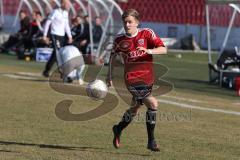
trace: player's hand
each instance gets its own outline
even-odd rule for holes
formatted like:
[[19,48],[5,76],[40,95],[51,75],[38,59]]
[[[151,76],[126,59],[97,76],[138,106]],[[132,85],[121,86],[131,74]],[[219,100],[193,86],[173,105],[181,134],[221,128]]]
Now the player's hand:
[[112,80],[108,77],[107,76],[106,83],[108,87],[111,87],[113,84]]
[[153,51],[153,49],[147,49],[143,47],[137,47],[138,52],[139,51],[143,51],[148,54],[154,54]]
[[142,51],[147,52],[147,49],[143,47],[137,47],[137,48],[138,51]]

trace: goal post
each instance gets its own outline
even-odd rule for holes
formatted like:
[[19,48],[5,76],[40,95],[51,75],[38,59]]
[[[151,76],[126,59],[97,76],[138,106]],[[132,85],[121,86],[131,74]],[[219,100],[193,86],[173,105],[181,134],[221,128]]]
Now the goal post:
[[[216,65],[223,56],[225,56],[225,53],[233,54],[237,53],[235,51],[240,45],[240,0],[205,0],[206,22],[206,27],[208,52],[209,79],[210,83],[213,82],[219,82],[220,86],[222,84],[222,80],[224,76],[223,73],[227,72],[224,77],[233,77],[238,75],[233,75],[233,71],[230,70],[226,71],[220,68]],[[213,52],[217,52],[217,56],[213,57]]]
[[239,31],[240,27],[240,1],[238,0],[205,0],[206,4],[206,23],[207,33],[208,55],[208,59],[209,63],[213,63],[212,55],[212,51],[217,51],[218,53],[218,57],[220,57],[224,50],[234,50],[234,46],[239,46],[240,40],[240,35]]

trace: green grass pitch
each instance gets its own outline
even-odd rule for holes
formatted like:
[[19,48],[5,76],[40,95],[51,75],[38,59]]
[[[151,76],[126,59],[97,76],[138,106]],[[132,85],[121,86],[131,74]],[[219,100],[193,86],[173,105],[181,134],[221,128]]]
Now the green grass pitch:
[[[160,102],[158,114],[158,120],[155,132],[157,140],[162,150],[158,153],[152,153],[146,149],[147,141],[146,129],[144,119],[146,108],[142,107],[138,117],[123,133],[121,139],[121,148],[115,149],[112,145],[112,126],[119,121],[123,113],[129,107],[120,97],[116,108],[107,114],[95,119],[86,122],[76,121],[64,121],[58,118],[55,114],[55,108],[56,104],[64,99],[69,99],[74,101],[70,109],[72,113],[80,113],[88,111],[95,108],[102,101],[95,101],[83,96],[69,95],[59,93],[50,88],[49,84],[47,79],[40,76],[44,63],[28,62],[18,60],[13,56],[0,54],[0,160],[92,160],[144,160],[148,159],[155,160],[171,160],[175,159],[180,160],[239,160],[240,154],[240,98],[236,96],[235,91],[222,88],[220,86],[208,84],[207,54],[182,54],[182,58],[178,58],[171,53],[165,56],[158,56],[154,57],[154,61],[168,67],[169,71],[163,78],[174,84],[174,89],[170,92],[162,96],[157,97]],[[100,76],[104,77],[106,73],[106,67],[101,72]],[[30,77],[25,73],[33,73],[39,76]],[[115,93],[114,88],[110,92]],[[15,76],[25,74],[25,76]]]

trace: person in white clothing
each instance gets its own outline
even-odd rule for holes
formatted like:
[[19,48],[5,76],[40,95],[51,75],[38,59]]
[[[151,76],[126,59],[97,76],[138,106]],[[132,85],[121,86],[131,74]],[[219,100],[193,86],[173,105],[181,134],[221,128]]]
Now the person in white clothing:
[[48,77],[49,77],[49,73],[53,65],[56,61],[56,54],[58,54],[58,50],[62,47],[64,46],[65,39],[64,38],[66,33],[68,37],[68,43],[72,43],[72,37],[70,28],[69,23],[69,15],[70,1],[68,0],[61,0],[61,7],[54,9],[50,15],[49,15],[44,28],[43,39],[46,42],[44,43],[48,43],[49,41],[47,37],[48,32],[49,28],[51,28],[50,32],[50,37],[52,42],[53,52],[45,67],[45,69],[43,72],[43,76]]
[[84,84],[83,77],[83,73],[85,66],[84,60],[81,52],[76,47],[72,45],[68,45],[68,46],[63,47],[59,50],[59,54],[57,54],[57,59],[58,65],[60,69],[62,72],[63,81],[69,83],[70,83],[74,80],[76,80],[78,81],[80,85]]

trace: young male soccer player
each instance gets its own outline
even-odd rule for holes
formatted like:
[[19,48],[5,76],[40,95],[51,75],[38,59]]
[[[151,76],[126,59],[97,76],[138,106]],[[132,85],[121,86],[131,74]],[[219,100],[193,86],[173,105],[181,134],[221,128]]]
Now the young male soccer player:
[[148,137],[148,143],[147,148],[152,151],[159,151],[159,146],[158,146],[154,136],[154,130],[156,122],[156,115],[157,111],[158,103],[157,99],[151,95],[151,92],[154,81],[153,70],[153,54],[165,54],[167,50],[166,49],[162,41],[151,29],[147,28],[139,29],[138,26],[140,22],[140,18],[139,14],[136,10],[132,9],[128,9],[123,13],[122,18],[123,26],[124,24],[125,34],[121,34],[116,37],[115,42],[115,46],[112,53],[110,57],[109,70],[108,75],[106,81],[109,86],[113,85],[112,84],[112,75],[114,63],[114,60],[117,54],[119,54],[123,57],[124,61],[124,77],[126,86],[130,93],[133,95],[131,107],[125,112],[121,120],[118,124],[113,126],[113,134],[114,132],[113,144],[115,148],[120,148],[120,137],[123,130],[129,125],[133,118],[138,112],[141,105],[145,104],[147,108],[146,117],[146,122]]

